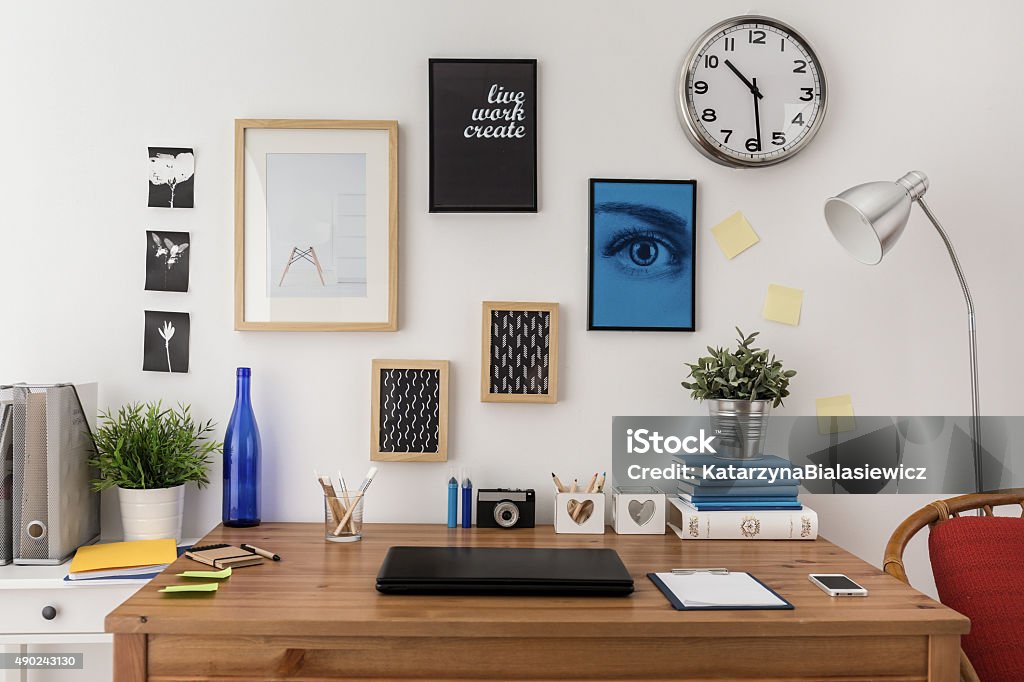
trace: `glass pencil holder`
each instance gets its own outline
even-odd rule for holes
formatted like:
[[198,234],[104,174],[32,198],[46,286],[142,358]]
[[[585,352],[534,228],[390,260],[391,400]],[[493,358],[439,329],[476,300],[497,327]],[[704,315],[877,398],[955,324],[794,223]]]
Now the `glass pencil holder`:
[[325,540],[329,542],[351,542],[361,540],[362,536],[364,497],[363,493],[353,493],[348,495],[332,496],[324,496],[325,534]]

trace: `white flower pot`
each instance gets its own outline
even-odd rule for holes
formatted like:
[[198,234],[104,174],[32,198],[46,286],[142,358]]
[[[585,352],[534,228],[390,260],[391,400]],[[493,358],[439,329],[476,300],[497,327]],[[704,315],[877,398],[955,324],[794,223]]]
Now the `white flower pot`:
[[124,537],[125,541],[173,538],[180,542],[184,502],[184,484],[172,488],[152,489],[130,489],[118,488],[118,492]]

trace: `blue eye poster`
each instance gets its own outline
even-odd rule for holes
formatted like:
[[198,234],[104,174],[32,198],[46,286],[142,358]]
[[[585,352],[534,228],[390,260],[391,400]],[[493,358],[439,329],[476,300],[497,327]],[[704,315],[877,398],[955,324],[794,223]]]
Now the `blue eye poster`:
[[696,182],[692,180],[646,180],[590,179],[590,241],[588,330],[695,331]]

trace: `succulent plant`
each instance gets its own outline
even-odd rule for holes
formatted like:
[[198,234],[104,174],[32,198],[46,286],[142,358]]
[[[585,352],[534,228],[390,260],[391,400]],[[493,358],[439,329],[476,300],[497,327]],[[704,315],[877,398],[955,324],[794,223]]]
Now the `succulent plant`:
[[746,336],[737,326],[738,344],[736,349],[706,347],[710,355],[699,358],[694,364],[686,363],[691,381],[684,381],[680,384],[691,392],[691,397],[701,401],[708,399],[757,400],[772,400],[774,408],[780,406],[789,394],[788,388],[790,380],[798,372],[784,369],[783,364],[767,349],[756,348],[751,345],[760,332],[754,332]]

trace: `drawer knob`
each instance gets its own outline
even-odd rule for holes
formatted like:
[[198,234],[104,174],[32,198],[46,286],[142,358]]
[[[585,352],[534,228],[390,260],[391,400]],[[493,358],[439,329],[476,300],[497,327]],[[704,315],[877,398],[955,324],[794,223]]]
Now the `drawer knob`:
[[57,614],[57,610],[53,605],[48,605],[42,608],[42,617],[46,620],[52,620],[56,618]]

